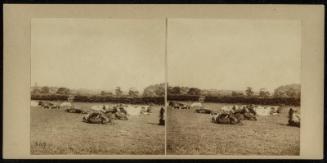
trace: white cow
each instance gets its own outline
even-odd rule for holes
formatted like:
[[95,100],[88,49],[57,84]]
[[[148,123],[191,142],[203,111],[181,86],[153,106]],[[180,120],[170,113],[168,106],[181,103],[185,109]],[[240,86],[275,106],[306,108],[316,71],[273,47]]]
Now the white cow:
[[259,106],[255,107],[255,109],[256,113],[260,116],[276,115],[278,114],[280,110],[280,106]]
[[232,106],[230,105],[226,105],[222,107],[221,110],[226,111],[227,112],[232,111]]
[[38,102],[36,101],[31,101],[31,106],[35,107],[38,106]]
[[191,105],[192,109],[194,107],[202,107],[202,103],[198,102],[194,102],[196,103],[192,103]]
[[150,110],[152,110],[151,106],[147,105],[142,105],[141,107],[140,114],[144,114],[147,115],[152,113],[152,111]]
[[255,107],[254,108],[254,109],[257,115],[260,116],[267,116],[271,115],[271,108],[266,106],[257,106]]
[[91,106],[91,110],[96,111],[104,111],[111,108],[110,107],[109,105],[93,105],[95,106]]
[[133,115],[131,116],[140,115],[141,109],[141,107],[140,106],[132,105],[128,105],[123,108],[126,110],[128,115]]
[[60,104],[60,108],[71,108],[72,106],[73,105],[69,102],[64,102]]
[[221,110],[225,111],[226,112],[233,112],[242,108],[240,105],[226,105],[222,107]]

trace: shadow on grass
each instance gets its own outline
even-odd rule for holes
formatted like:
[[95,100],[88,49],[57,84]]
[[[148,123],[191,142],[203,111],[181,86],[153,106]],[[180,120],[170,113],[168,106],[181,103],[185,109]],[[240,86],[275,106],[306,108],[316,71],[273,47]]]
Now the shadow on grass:
[[147,124],[158,126],[165,126],[163,125],[159,125],[159,121],[158,123],[148,122]]

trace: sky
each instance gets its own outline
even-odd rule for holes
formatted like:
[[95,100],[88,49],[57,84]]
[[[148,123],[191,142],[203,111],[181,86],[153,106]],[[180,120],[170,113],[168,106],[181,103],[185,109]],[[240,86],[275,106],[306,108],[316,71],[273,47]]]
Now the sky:
[[261,88],[265,88],[271,91],[279,86],[294,83],[300,83],[301,63],[301,22],[297,20],[239,19],[168,19],[168,59],[168,83],[171,85],[194,87],[206,89],[244,90],[249,86],[257,90]]
[[[32,52],[31,61],[31,82],[33,86],[36,82],[39,86],[62,86],[74,89],[114,90],[118,85],[124,90],[134,88],[142,92],[145,87],[154,84],[163,83],[165,79],[165,19],[74,19],[52,18],[50,19],[32,19],[31,30],[31,48]],[[175,85],[193,87],[204,89],[244,90],[249,86],[257,90],[261,88],[272,90],[281,85],[296,83],[300,83],[301,63],[301,22],[297,20],[242,19],[175,19],[168,19],[167,40],[167,70],[168,76],[167,80],[170,85]]]
[[164,73],[165,41],[165,20],[159,19],[68,19],[54,18],[52,19],[32,19],[31,46],[32,53],[31,60],[31,82],[33,86],[36,82],[38,86],[62,86],[75,89],[83,88],[88,89],[113,90],[119,85],[124,91],[133,88],[142,91],[146,87],[152,84],[164,83]]

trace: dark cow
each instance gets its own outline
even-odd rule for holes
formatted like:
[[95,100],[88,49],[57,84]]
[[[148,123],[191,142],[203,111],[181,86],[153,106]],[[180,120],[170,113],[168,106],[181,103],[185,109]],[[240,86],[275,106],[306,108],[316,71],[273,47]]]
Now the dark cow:
[[169,106],[175,109],[190,109],[191,107],[189,105],[177,102],[171,102],[173,101],[169,102]]
[[71,113],[77,113],[86,114],[88,113],[78,108],[72,108],[74,107],[70,108],[69,108],[65,110],[66,112]]
[[127,112],[124,107],[120,107],[119,110],[120,112],[126,115],[127,115]]
[[114,114],[116,119],[123,120],[128,120],[127,115],[124,113],[119,111]]
[[56,104],[49,102],[43,101],[39,101],[38,105],[44,108],[45,109],[60,109],[60,106]]
[[197,113],[210,114],[212,111],[209,109],[202,107],[195,109],[196,114]]
[[105,111],[101,111],[106,115],[109,116],[109,114],[112,119],[124,120],[128,120],[127,113],[127,111],[121,106],[115,106],[112,108],[106,109]]
[[82,120],[84,121],[82,122],[97,124],[102,124],[111,123],[112,121],[111,117],[108,117],[108,116],[101,112],[92,112],[84,116]]
[[163,107],[161,107],[159,117],[159,125],[165,125],[165,116],[164,118],[165,111]]
[[254,111],[253,107],[249,106],[247,106],[243,107],[243,108],[239,110],[235,110],[233,113],[235,116],[242,120],[252,120],[256,121],[257,120],[256,116],[256,112]]
[[215,118],[216,119],[212,119],[213,122],[221,124],[237,124],[241,123],[241,120],[236,117],[235,114],[231,113],[220,113],[222,114],[218,114]]

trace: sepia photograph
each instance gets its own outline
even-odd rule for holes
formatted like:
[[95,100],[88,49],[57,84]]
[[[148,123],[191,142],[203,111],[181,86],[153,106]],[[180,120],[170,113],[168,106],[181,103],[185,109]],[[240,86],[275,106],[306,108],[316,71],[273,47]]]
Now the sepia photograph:
[[66,4],[4,4],[3,107],[3,157],[9,159],[207,159],[323,159],[324,107],[324,9],[324,5],[257,5],[201,4],[197,5],[175,4],[123,4],[84,5]]
[[167,47],[168,69],[168,94],[169,106],[167,112],[167,155],[279,155],[300,155],[300,125],[301,117],[300,113],[301,85],[300,77],[301,73],[301,22],[297,20],[239,19],[168,19],[168,43]]
[[164,71],[165,45],[165,21],[160,19],[63,19],[32,19],[31,28],[31,96],[30,119],[30,151],[32,155],[52,155],[85,154],[92,155],[96,154],[109,155],[165,155],[165,111],[164,107],[165,85]]

